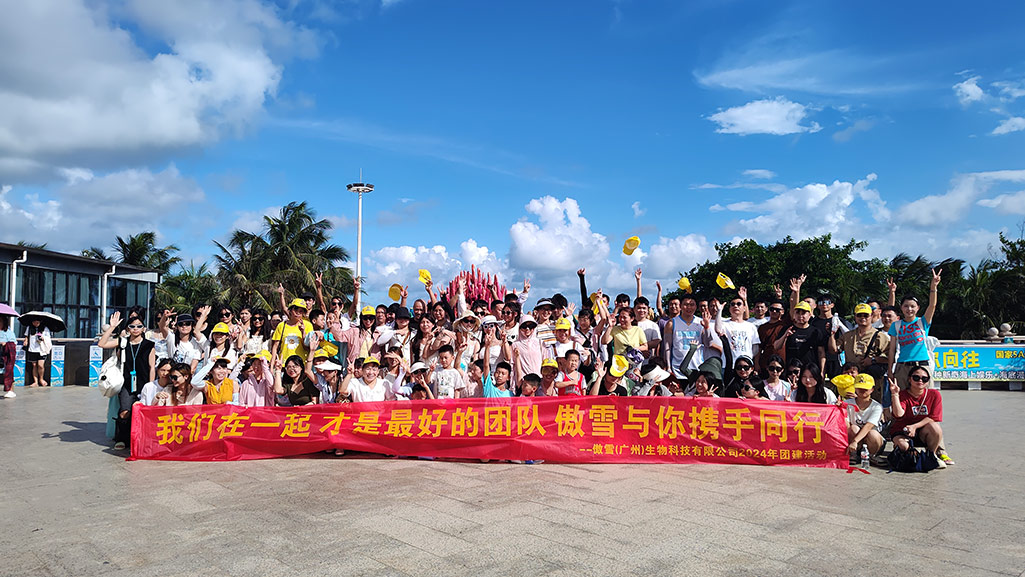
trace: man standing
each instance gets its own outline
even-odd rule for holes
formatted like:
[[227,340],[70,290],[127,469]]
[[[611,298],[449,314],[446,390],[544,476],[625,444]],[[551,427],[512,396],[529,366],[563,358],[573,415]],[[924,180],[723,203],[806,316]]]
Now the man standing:
[[785,350],[785,358],[789,361],[793,359],[799,359],[806,366],[817,365],[821,373],[825,371],[825,336],[817,329],[810,325],[811,315],[811,307],[807,302],[801,301],[796,304],[793,313],[794,324],[788,328],[775,342],[774,346],[776,350]]
[[[758,331],[755,325],[744,320],[745,304],[744,299],[739,295],[730,299],[729,306],[730,320],[722,321],[721,311],[713,310],[716,333],[721,336],[725,336],[731,349],[731,358],[735,360],[743,356],[753,359],[755,364],[759,361],[760,343]],[[713,307],[717,309],[717,302]]]
[[766,376],[768,359],[775,354],[783,356],[784,351],[775,349],[774,344],[789,324],[785,319],[785,309],[782,301],[778,298],[771,301],[768,306],[768,321],[758,327],[758,332],[762,350],[759,361],[757,365],[761,374]]
[[697,303],[693,295],[685,294],[680,298],[680,310],[679,315],[674,317],[667,322],[663,330],[663,357],[667,365],[677,378],[686,379],[687,375],[683,372],[684,367],[680,366],[692,348],[697,348],[686,369],[697,370],[703,362],[705,357],[704,353],[708,338],[701,319],[695,316],[697,309]]

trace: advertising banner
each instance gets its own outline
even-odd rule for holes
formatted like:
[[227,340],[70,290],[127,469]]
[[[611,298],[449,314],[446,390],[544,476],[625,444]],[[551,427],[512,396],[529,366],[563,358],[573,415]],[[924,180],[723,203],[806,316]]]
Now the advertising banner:
[[64,386],[65,350],[65,345],[53,345],[50,361],[50,382],[51,386],[60,387]]
[[1025,381],[1025,346],[1010,344],[982,344],[946,345],[940,344],[934,351],[935,378],[940,381]]
[[333,448],[405,456],[505,460],[542,460],[561,463],[701,463],[779,465],[837,468],[848,468],[846,427],[843,409],[830,405],[711,398],[571,396],[563,397],[405,401],[251,408],[228,405],[202,405],[167,407],[138,407],[133,411],[131,454],[133,459],[216,461],[270,458],[315,453]]
[[16,360],[14,368],[14,386],[25,386],[26,370],[26,352],[21,344],[18,344],[16,348]]
[[103,361],[103,349],[95,345],[90,345],[89,350],[88,364],[89,368],[89,387],[98,387],[100,376],[100,372]]

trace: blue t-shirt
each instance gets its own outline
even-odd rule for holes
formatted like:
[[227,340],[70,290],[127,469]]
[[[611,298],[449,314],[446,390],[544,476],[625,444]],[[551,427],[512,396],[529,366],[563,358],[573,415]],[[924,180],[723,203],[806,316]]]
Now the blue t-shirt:
[[490,374],[483,380],[483,397],[489,398],[513,397],[512,391],[508,390],[499,390],[494,384]]
[[888,333],[891,337],[895,337],[899,346],[899,353],[896,362],[929,361],[929,353],[926,342],[931,325],[921,317],[916,317],[914,321],[909,323],[900,318],[890,326]]

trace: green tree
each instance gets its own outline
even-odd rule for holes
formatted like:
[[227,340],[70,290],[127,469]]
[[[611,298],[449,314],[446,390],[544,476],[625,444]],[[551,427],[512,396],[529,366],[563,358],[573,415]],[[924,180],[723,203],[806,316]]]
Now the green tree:
[[226,293],[221,284],[208,268],[207,264],[203,263],[197,267],[191,260],[188,266],[179,265],[179,271],[164,275],[161,283],[157,286],[155,299],[158,309],[172,309],[181,312],[190,312],[194,306],[206,303],[224,302]]
[[81,256],[101,260],[109,261],[112,259],[105,253],[104,249],[96,247],[90,247],[81,251]]
[[172,244],[165,247],[156,247],[156,234],[150,230],[134,235],[130,235],[127,239],[117,236],[115,240],[114,251],[117,256],[117,262],[142,267],[154,269],[166,274],[175,265],[180,263],[181,259],[175,255],[179,250],[177,246]]
[[315,211],[305,202],[290,202],[280,209],[277,215],[264,217],[264,225],[259,233],[235,230],[226,245],[215,243],[220,251],[214,258],[218,267],[217,277],[225,286],[228,302],[235,305],[249,304],[274,309],[279,301],[274,291],[279,282],[295,295],[314,290],[316,277],[321,274],[326,294],[347,298],[352,294],[353,282],[351,270],[340,265],[350,258],[346,249],[332,243],[329,235],[334,226],[328,219],[318,219]]

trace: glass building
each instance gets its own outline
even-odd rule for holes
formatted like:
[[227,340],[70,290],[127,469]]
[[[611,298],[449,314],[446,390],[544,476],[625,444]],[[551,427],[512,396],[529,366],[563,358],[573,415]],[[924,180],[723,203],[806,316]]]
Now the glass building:
[[[140,306],[146,309],[146,319],[152,318],[150,311],[156,285],[160,280],[160,273],[154,270],[46,250],[0,243],[0,298],[20,313],[37,310],[53,313],[64,319],[67,326],[66,332],[55,335],[55,339],[96,339],[102,325],[114,311],[120,311],[124,317],[129,307]],[[25,329],[15,322],[16,335],[21,336]]]

